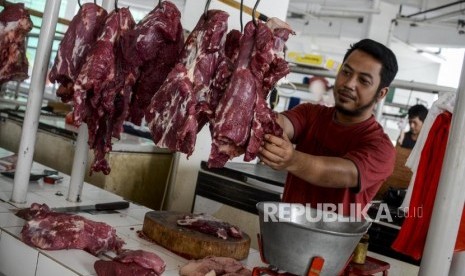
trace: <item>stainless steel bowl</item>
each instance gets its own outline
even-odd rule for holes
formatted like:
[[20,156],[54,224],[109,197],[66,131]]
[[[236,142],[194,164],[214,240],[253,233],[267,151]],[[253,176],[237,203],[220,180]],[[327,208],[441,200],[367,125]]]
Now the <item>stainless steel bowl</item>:
[[[307,207],[303,213],[303,205],[274,202],[260,202],[256,205],[259,212],[261,239],[264,257],[269,264],[287,272],[298,275],[307,275],[313,257],[319,256],[325,260],[321,275],[334,276],[341,272],[359,241],[371,225],[371,222],[365,220],[357,221],[343,221],[348,219],[337,216],[324,211]],[[273,211],[277,212],[273,217]]]

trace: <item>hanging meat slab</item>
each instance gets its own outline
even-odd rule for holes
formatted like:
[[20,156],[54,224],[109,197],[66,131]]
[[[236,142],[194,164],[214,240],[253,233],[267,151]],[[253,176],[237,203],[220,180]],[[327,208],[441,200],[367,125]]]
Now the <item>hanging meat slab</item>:
[[[213,137],[211,153],[208,162],[209,167],[223,167],[228,160],[245,153],[244,161],[252,161],[256,156],[265,134],[271,134],[282,137],[283,131],[277,123],[277,114],[270,109],[265,100],[270,90],[276,83],[280,79],[289,73],[289,68],[284,58],[284,47],[289,35],[293,32],[286,23],[275,18],[271,18],[266,24],[259,21],[256,26],[252,21],[246,24],[240,43],[239,55],[236,67],[228,87],[216,110],[212,137]],[[233,112],[235,106],[241,106],[242,112]]]
[[28,61],[26,55],[26,36],[31,30],[33,26],[29,14],[22,3],[16,4],[8,4],[0,13],[0,85],[8,81],[22,81],[28,78]]
[[49,74],[49,80],[53,83],[57,82],[61,84],[57,91],[57,95],[64,102],[72,101],[74,92],[73,87],[75,81],[86,58],[88,53],[95,42],[104,24],[107,13],[103,8],[93,3],[84,3],[70,23],[66,32],[60,43],[52,68]]
[[226,40],[223,47],[220,49],[218,58],[219,60],[214,76],[211,80],[209,90],[204,95],[204,100],[199,102],[197,106],[198,118],[198,130],[199,132],[208,121],[210,124],[210,129],[212,129],[214,122],[215,112],[220,100],[223,96],[228,85],[231,77],[234,70],[239,51],[239,45],[241,34],[239,30],[231,30],[226,36]]
[[226,35],[228,14],[218,10],[209,10],[206,16],[202,15],[194,29],[186,40],[181,56],[180,61],[169,74],[166,80],[152,98],[147,116],[153,119],[149,124],[153,139],[157,146],[168,148],[175,151],[180,151],[190,156],[194,149],[198,129],[197,114],[197,106],[199,102],[204,101],[208,92],[214,73],[219,61],[218,56]]
[[[257,82],[253,74],[249,68],[249,62],[253,52],[255,41],[255,28],[253,24],[247,24],[241,37],[236,66],[228,86],[216,109],[213,126],[212,143],[212,147],[208,163],[210,167],[223,167],[226,162],[232,158],[240,155],[244,152],[249,136],[252,122],[254,106],[257,90],[261,90],[260,83]],[[237,107],[241,107],[241,112],[237,112]]]
[[284,59],[284,51],[285,43],[289,36],[293,32],[288,24],[276,18],[272,18],[265,24],[259,22],[257,30],[257,39],[255,45],[255,52],[250,63],[252,71],[257,79],[262,85],[262,91],[256,94],[254,110],[254,114],[250,136],[244,158],[244,161],[251,161],[256,158],[260,147],[264,139],[264,134],[272,134],[281,138],[284,132],[277,122],[277,114],[270,109],[265,100],[270,90],[277,82],[280,79],[287,75],[290,71],[288,64]]
[[[128,8],[122,8],[110,13],[107,18],[101,33],[91,49],[74,85],[74,123],[79,126],[83,121],[87,123],[89,130],[89,137],[88,144],[94,151],[94,160],[91,169],[96,172],[101,171],[105,174],[110,174],[110,168],[104,156],[111,151],[111,138],[115,131],[118,135],[123,121],[121,118],[127,114],[127,108],[131,86],[135,80],[135,69],[123,62],[121,55],[121,49],[119,45],[120,36],[135,27],[135,22]],[[119,106],[120,110],[115,110],[115,101]]]
[[168,1],[163,1],[143,19],[137,24],[133,30],[127,32],[121,39],[122,51],[125,62],[139,69],[134,89],[131,100],[128,120],[137,125],[140,125],[152,98],[154,94],[162,84],[178,59],[184,43],[183,31],[181,23],[181,13],[174,4]]

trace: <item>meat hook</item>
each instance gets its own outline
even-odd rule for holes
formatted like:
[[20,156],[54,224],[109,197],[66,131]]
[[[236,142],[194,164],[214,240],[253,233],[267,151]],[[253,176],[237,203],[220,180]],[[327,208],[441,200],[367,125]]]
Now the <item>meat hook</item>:
[[241,34],[243,31],[243,0],[241,0],[240,5],[240,22]]
[[115,11],[117,12],[119,10],[118,7],[118,0],[115,0]]
[[207,0],[204,11],[204,18],[207,19],[207,14],[211,0]]
[[77,0],[80,10],[82,7],[82,5],[80,0]]
[[161,6],[162,0],[157,1],[160,3],[157,5]]
[[252,19],[255,26],[257,26],[256,17],[255,19],[256,11],[256,10],[260,2],[260,0],[257,0],[254,6],[252,13]]

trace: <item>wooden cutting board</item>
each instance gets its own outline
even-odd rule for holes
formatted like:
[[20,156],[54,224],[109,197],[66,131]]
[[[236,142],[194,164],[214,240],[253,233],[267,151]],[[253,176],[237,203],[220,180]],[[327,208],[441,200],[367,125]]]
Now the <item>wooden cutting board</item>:
[[239,260],[245,259],[249,255],[250,242],[250,238],[247,234],[243,232],[243,237],[240,239],[229,238],[225,240],[220,238],[183,227],[177,225],[177,220],[181,219],[186,215],[193,215],[188,213],[167,211],[152,211],[145,214],[142,232],[146,235],[160,245],[175,253],[180,255],[188,259],[200,259],[209,256],[213,256],[230,257]]

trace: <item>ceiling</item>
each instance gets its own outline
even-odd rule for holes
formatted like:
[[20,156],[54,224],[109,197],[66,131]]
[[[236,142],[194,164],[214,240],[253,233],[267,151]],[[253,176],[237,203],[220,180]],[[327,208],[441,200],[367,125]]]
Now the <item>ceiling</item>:
[[386,0],[382,1],[372,0],[290,0],[287,20],[298,34],[312,36],[343,37],[359,38],[368,36],[370,25],[374,17],[387,17],[387,27],[392,38],[410,45],[426,45],[440,47],[465,47],[465,1],[423,0]]

